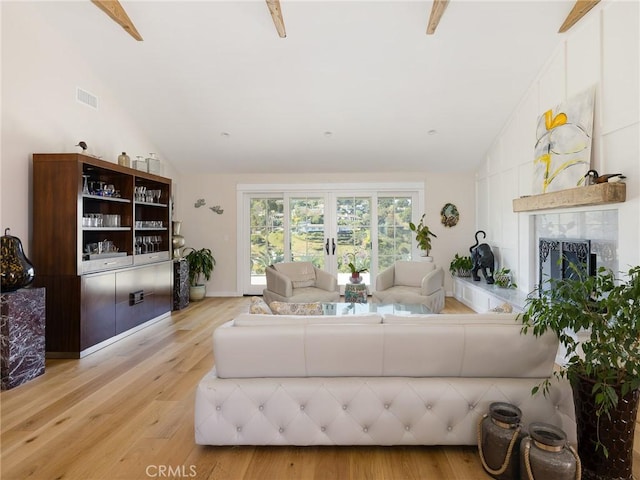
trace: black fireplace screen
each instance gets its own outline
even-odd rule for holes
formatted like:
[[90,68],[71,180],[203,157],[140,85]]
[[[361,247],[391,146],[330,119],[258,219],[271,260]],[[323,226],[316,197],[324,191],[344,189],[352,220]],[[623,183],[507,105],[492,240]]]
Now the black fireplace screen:
[[578,239],[558,239],[540,238],[539,243],[539,289],[543,291],[549,289],[549,279],[575,278],[582,275],[595,275],[596,267],[596,255],[591,252],[591,244],[590,240]]

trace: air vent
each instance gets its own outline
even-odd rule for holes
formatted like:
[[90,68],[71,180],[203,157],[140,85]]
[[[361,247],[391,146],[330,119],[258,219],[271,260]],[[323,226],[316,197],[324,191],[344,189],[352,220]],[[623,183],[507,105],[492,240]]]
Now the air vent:
[[76,97],[77,101],[90,107],[97,110],[98,106],[98,97],[78,87],[77,90]]

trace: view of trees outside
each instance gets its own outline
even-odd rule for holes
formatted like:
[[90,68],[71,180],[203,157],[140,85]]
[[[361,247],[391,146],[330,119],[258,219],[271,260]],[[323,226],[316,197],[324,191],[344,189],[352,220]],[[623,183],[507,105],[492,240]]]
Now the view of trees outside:
[[[351,261],[358,270],[365,269],[369,271],[371,267],[372,244],[371,239],[371,214],[372,202],[371,197],[340,197],[336,199],[337,219],[337,245],[336,254],[338,270],[339,283],[346,283],[351,272],[348,265]],[[362,275],[366,282],[370,275]]]
[[[377,224],[377,272],[391,265],[397,260],[411,260],[411,235],[409,226],[412,216],[412,196],[377,196],[377,219],[372,218],[372,197],[356,196],[336,198],[336,210],[337,234],[335,255],[340,283],[346,283],[350,272],[348,265],[352,261],[358,270],[365,269],[370,270],[373,257],[372,230]],[[283,198],[255,198],[250,199],[251,275],[253,284],[264,284],[265,268],[272,264],[285,261],[284,202]],[[325,268],[325,206],[323,197],[296,197],[289,200],[290,246],[292,261],[309,261],[320,268]],[[368,273],[363,276],[368,284],[370,279]]]
[[284,207],[284,200],[280,198],[252,198],[250,204],[251,270],[252,278],[265,275],[265,268],[272,264],[284,261]]
[[292,261],[307,261],[312,262],[317,268],[324,268],[325,252],[325,244],[324,233],[325,229],[324,220],[324,198],[316,198],[309,197],[305,198],[291,198],[289,204],[290,216],[291,243],[290,248]]
[[336,201],[337,220],[336,257],[338,261],[338,273],[351,273],[349,266],[350,262],[354,264],[358,270],[371,268],[371,197],[339,197]]
[[392,265],[398,260],[411,260],[411,231],[409,227],[412,215],[412,202],[411,197],[404,197],[400,196],[386,197],[378,196],[378,243],[377,247],[378,272]]

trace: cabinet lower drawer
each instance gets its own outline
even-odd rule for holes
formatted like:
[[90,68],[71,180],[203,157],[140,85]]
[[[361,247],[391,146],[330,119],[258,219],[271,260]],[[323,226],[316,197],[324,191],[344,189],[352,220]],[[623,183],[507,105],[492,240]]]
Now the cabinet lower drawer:
[[134,265],[142,265],[146,264],[153,263],[170,260],[170,252],[166,251],[156,252],[152,253],[135,255]]
[[84,274],[109,270],[131,266],[133,265],[133,256],[125,256],[123,257],[116,257],[83,261],[82,264],[82,273]]

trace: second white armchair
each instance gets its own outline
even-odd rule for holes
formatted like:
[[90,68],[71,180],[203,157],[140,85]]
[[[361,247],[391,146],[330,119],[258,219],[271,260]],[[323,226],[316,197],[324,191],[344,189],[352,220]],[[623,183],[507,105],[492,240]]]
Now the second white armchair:
[[373,300],[380,303],[424,304],[434,313],[439,313],[444,307],[445,298],[444,285],[444,273],[443,269],[430,262],[418,261],[397,261],[395,264],[381,272],[376,278],[376,289],[373,293]]

